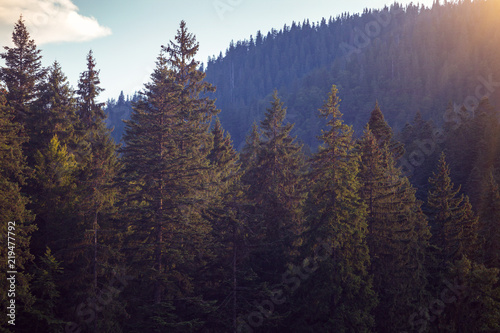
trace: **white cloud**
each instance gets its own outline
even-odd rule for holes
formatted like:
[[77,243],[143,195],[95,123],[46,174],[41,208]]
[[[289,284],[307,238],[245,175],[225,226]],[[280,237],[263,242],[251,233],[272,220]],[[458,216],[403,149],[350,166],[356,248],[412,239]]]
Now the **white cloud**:
[[111,28],[101,26],[97,20],[93,17],[87,17],[78,13],[78,7],[69,0],[0,0],[0,42],[4,45],[10,44],[11,34],[15,23],[22,14],[29,32],[31,36],[35,41],[37,45],[58,42],[75,42],[88,41],[97,38],[107,36],[111,34]]

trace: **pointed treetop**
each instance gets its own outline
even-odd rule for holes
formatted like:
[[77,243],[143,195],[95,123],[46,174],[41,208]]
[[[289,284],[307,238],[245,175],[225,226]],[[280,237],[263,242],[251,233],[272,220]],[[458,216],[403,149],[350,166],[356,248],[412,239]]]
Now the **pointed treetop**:
[[392,128],[388,125],[382,112],[377,101],[375,107],[371,114],[368,124],[373,134],[376,138],[380,146],[387,145],[397,161],[400,158],[404,155],[404,147],[402,143],[393,140],[393,135]]
[[[457,189],[453,191],[454,184],[451,181],[450,174],[450,170],[448,165],[446,161],[446,156],[444,152],[442,152],[439,159],[438,163],[437,172],[433,172],[432,178],[429,178],[429,183],[434,186],[444,191],[450,195],[453,196],[457,195],[461,189],[460,184]],[[430,191],[428,195],[431,195]]]
[[[34,40],[30,39],[30,35],[25,24],[25,22],[21,13],[19,20],[15,23],[14,30],[12,34],[12,42],[13,40],[15,46],[17,47],[21,47],[28,46],[26,45],[33,43],[34,45]],[[7,49],[7,47],[4,48]]]
[[123,91],[123,89],[120,93],[117,104],[119,105],[119,106],[124,104],[125,103],[125,99]]
[[12,35],[12,40],[15,47],[4,47],[5,53],[0,53],[0,57],[5,60],[5,67],[0,66],[0,79],[4,81],[7,87],[9,104],[15,107],[22,120],[26,116],[27,110],[27,103],[30,103],[36,95],[36,87],[44,78],[46,74],[46,70],[42,68],[40,51],[37,47],[33,39],[32,40],[21,16],[14,28]]
[[326,101],[325,101],[323,106],[320,110],[319,108],[320,116],[326,118],[330,116],[337,117],[341,117],[342,115],[339,110],[339,105],[341,101],[341,100],[338,96],[338,90],[336,86],[337,85],[332,85],[331,90]]
[[173,68],[184,67],[181,65],[191,65],[197,66],[198,62],[194,60],[194,57],[197,53],[199,49],[199,44],[196,40],[195,34],[189,33],[187,27],[186,22],[182,20],[180,23],[180,26],[174,39],[175,41],[170,41],[167,46],[162,46],[162,50],[168,53],[169,57],[169,63]]
[[392,130],[385,120],[384,116],[381,110],[377,101],[374,109],[371,114],[368,124],[370,127],[373,133],[377,138],[377,139],[385,142],[389,142],[392,137]]
[[279,98],[277,90],[274,90],[271,103],[271,107],[266,110],[265,119],[261,121],[261,127],[263,134],[265,138],[271,140],[275,138],[280,134],[287,136],[293,127],[293,124],[289,124],[282,126],[286,116],[286,107],[283,107],[284,103]]
[[339,110],[339,104],[341,100],[338,96],[338,88],[333,84],[327,99],[319,110],[319,116],[328,120],[327,125],[330,128],[326,131],[322,131],[322,134],[317,138],[323,142],[323,148],[338,146],[350,145],[352,138],[352,127],[344,123],[342,119],[342,114]]
[[76,91],[79,96],[79,105],[80,109],[79,112],[80,118],[87,129],[94,127],[99,123],[103,122],[106,116],[103,110],[104,103],[98,103],[97,98],[104,89],[100,87],[100,82],[99,75],[100,71],[95,69],[96,65],[92,50],[90,50],[87,56],[87,69],[80,74],[80,79],[78,83],[78,90]]
[[414,117],[413,124],[421,124],[419,123],[423,122],[423,118],[421,113],[419,109]]

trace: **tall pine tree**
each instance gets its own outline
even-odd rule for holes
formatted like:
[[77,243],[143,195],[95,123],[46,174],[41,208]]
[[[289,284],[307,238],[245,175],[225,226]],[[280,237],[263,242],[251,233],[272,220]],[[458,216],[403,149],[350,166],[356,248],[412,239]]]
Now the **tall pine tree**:
[[[0,232],[4,243],[0,250],[2,261],[0,265],[0,286],[4,292],[0,298],[0,303],[3,309],[7,309],[11,304],[7,291],[11,289],[9,280],[11,276],[7,271],[18,271],[15,275],[15,305],[18,323],[24,311],[29,311],[34,300],[30,292],[30,282],[31,278],[27,270],[34,257],[30,252],[30,242],[31,234],[37,228],[32,224],[34,216],[26,207],[30,200],[23,194],[21,189],[26,180],[26,164],[21,145],[27,140],[22,134],[22,125],[15,121],[15,109],[7,104],[7,91],[0,86],[0,215],[2,219]],[[7,324],[8,320],[13,319],[4,314],[0,320],[1,327],[5,328],[5,332],[10,332],[10,327],[14,333],[15,326]]]
[[394,158],[386,143],[380,147],[376,137],[368,126],[359,143],[359,148],[361,155],[361,163],[360,178],[362,199],[367,203],[368,213],[368,242],[371,259],[370,271],[374,278],[374,289],[378,294],[380,302],[374,313],[377,325],[377,330],[392,332],[408,329],[408,319],[414,309],[423,304],[426,299],[425,290],[427,283],[427,273],[425,265],[428,261],[428,243],[430,236],[427,220],[420,207],[421,203],[416,200],[415,193],[407,178],[402,176],[400,169],[396,168]]
[[437,170],[429,180],[430,185],[426,210],[428,216],[432,234],[431,243],[440,249],[439,262],[439,266],[443,267],[446,261],[454,261],[460,259],[465,255],[469,258],[475,258],[477,255],[477,245],[478,219],[473,212],[467,196],[461,195],[459,197],[460,187],[455,190],[450,178],[450,171],[445,159],[445,153],[441,154]]
[[[297,256],[303,230],[303,206],[305,198],[304,175],[305,163],[301,148],[290,134],[294,124],[285,124],[286,110],[275,91],[272,97],[271,106],[267,110],[264,118],[260,123],[259,130],[254,126],[253,131],[248,141],[250,146],[245,147],[245,155],[243,161],[248,163],[244,168],[245,172],[242,178],[243,185],[247,187],[247,204],[245,213],[248,217],[247,223],[252,234],[252,248],[249,261],[256,278],[253,288],[256,288],[252,298],[257,302],[269,297],[268,286],[281,283],[281,276],[286,270],[287,264],[293,262]],[[284,325],[279,316],[273,315],[274,320],[268,319],[264,324],[266,328]]]
[[391,127],[387,123],[383,114],[379,106],[377,100],[375,107],[370,116],[368,123],[370,129],[377,140],[380,146],[387,144],[389,148],[389,150],[393,153],[396,160],[403,156],[404,152],[404,146],[393,138],[393,133]]
[[[112,279],[116,268],[117,248],[112,245],[115,227],[110,223],[110,216],[113,212],[117,189],[112,186],[119,166],[115,145],[105,124],[104,104],[98,101],[99,93],[103,90],[100,86],[99,73],[91,50],[87,56],[86,70],[81,73],[78,84],[76,108],[77,121],[75,125],[75,147],[73,153],[78,166],[74,174],[76,186],[76,190],[71,192],[75,197],[73,203],[74,215],[67,219],[65,225],[66,237],[64,238],[66,247],[62,258],[67,277],[62,292],[63,297],[73,296],[75,306],[64,309],[75,312],[66,314],[70,320],[82,319],[77,317],[79,304],[89,302],[99,309],[98,297],[101,285]],[[103,310],[93,312],[94,318],[81,326],[82,330],[96,332],[107,329],[110,325],[109,321],[114,315],[114,306],[108,306]]]
[[[7,102],[15,111],[15,121],[19,122],[24,125],[24,130],[31,136],[34,129],[37,125],[32,115],[32,105],[39,95],[39,87],[43,80],[46,74],[46,70],[42,67],[40,51],[33,40],[32,40],[21,16],[14,26],[14,30],[12,34],[12,40],[15,47],[4,47],[5,53],[0,54],[0,56],[5,62],[5,67],[0,68],[0,77],[4,81],[7,88]],[[31,153],[28,157],[32,156],[34,150],[30,149]]]
[[372,287],[372,279],[368,272],[370,260],[366,238],[368,232],[366,218],[366,207],[360,196],[360,183],[358,177],[360,158],[356,151],[352,128],[343,122],[339,106],[338,90],[334,85],[320,112],[320,116],[327,119],[327,130],[323,131],[319,138],[322,142],[318,152],[312,159],[311,189],[307,212],[309,216],[307,246],[312,257],[322,242],[332,249],[332,254],[323,261],[317,263],[318,269],[302,289],[297,292],[302,295],[303,306],[298,307],[297,321],[303,331],[345,331],[370,332],[375,323],[371,312],[377,303],[377,299]]
[[138,279],[132,284],[139,289],[130,290],[131,305],[137,315],[127,324],[131,327],[136,327],[153,332],[165,331],[180,332],[201,327],[200,314],[210,308],[196,294],[194,279],[212,255],[209,249],[211,225],[202,215],[210,200],[211,166],[207,156],[211,153],[212,143],[209,127],[211,117],[217,113],[213,101],[202,95],[215,89],[203,80],[205,74],[198,70],[198,63],[193,59],[199,47],[194,36],[187,31],[186,24],[182,21],[174,41],[162,49],[151,77],[151,83],[146,84],[141,100],[135,104],[131,119],[126,123],[125,146],[122,150],[124,166],[121,175],[122,190],[127,192],[122,210],[127,219],[127,258]]

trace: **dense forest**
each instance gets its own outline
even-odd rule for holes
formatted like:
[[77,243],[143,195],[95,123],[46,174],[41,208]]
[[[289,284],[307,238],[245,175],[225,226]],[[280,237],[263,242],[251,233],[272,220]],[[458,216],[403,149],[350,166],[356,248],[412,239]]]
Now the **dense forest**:
[[13,45],[0,54],[5,63],[0,69],[0,208],[1,224],[0,303],[6,314],[0,318],[0,332],[500,332],[500,125],[499,93],[500,67],[494,57],[500,48],[498,2],[481,0],[437,4],[430,9],[412,5],[337,17],[314,25],[307,22],[231,45],[224,56],[211,59],[205,68],[195,60],[198,44],[183,20],[173,40],[161,47],[149,82],[136,95],[100,103],[100,70],[91,50],[74,89],[56,61],[49,68],[42,67],[42,55],[21,18],[14,26]]
[[289,110],[287,120],[296,124],[295,133],[301,141],[314,148],[318,145],[316,136],[323,123],[318,120],[317,112],[332,84],[336,84],[342,97],[346,122],[354,126],[356,132],[360,135],[377,99],[390,125],[399,130],[420,111],[423,117],[440,125],[449,102],[459,105],[466,104],[468,113],[472,113],[477,105],[476,95],[490,97],[493,103],[500,103],[500,65],[498,58],[500,41],[498,6],[496,1],[459,1],[440,4],[438,0],[431,9],[412,4],[404,8],[397,4],[381,10],[366,10],[361,14],[346,14],[314,23],[307,20],[263,34],[259,32],[248,40],[232,43],[223,55],[211,58],[206,66],[207,81],[217,86],[217,105],[221,110],[220,119],[224,126],[233,136],[235,146],[240,151],[249,126],[255,119],[262,120],[273,89],[278,89]]

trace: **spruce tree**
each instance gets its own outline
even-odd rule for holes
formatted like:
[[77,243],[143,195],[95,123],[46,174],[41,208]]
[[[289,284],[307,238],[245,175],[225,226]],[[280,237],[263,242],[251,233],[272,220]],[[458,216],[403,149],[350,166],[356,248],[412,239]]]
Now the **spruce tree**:
[[483,253],[482,258],[486,267],[494,267],[500,269],[500,192],[499,187],[493,176],[492,171],[485,177],[484,184],[484,190],[483,194],[479,199],[479,219],[480,223],[479,230],[479,236]]
[[375,107],[370,116],[368,123],[370,129],[377,140],[380,146],[387,144],[390,150],[394,155],[395,159],[398,160],[404,153],[404,146],[393,138],[393,133],[391,127],[387,123],[377,101]]
[[138,279],[134,281],[135,290],[130,289],[131,305],[137,314],[127,325],[151,331],[185,331],[190,327],[194,329],[201,327],[200,313],[210,309],[198,296],[193,281],[212,255],[209,249],[211,226],[202,214],[210,202],[211,167],[208,157],[213,146],[209,130],[210,118],[217,113],[213,100],[201,96],[215,89],[203,80],[205,74],[198,70],[198,63],[193,59],[199,47],[195,37],[188,31],[183,20],[173,42],[161,50],[150,83],[146,84],[142,97],[135,105],[130,121],[126,122],[125,146],[122,150],[123,168],[121,174],[122,189],[126,193],[122,208],[126,217],[127,239],[126,243],[127,257]]
[[37,213],[36,220],[38,230],[35,234],[33,245],[36,254],[42,256],[47,247],[51,248],[55,256],[61,260],[68,258],[61,253],[67,251],[68,243],[63,241],[72,233],[77,223],[75,212],[75,204],[78,200],[74,193],[77,189],[76,177],[77,171],[77,163],[73,154],[69,152],[66,145],[63,145],[55,134],[45,148],[35,154],[34,174],[30,187],[32,194],[32,208]]
[[439,259],[439,266],[443,267],[447,261],[452,262],[461,258],[465,255],[469,258],[475,258],[477,254],[477,244],[478,220],[472,209],[467,196],[462,195],[458,196],[460,189],[460,185],[456,190],[450,178],[450,171],[445,159],[445,154],[442,152],[437,169],[437,170],[429,180],[429,189],[426,214],[428,215],[432,234],[431,243],[439,248],[440,252]]
[[[499,284],[500,272],[498,268],[489,268],[483,264],[478,263],[465,257],[448,266],[448,273],[447,288],[439,291],[441,293],[440,298],[441,303],[435,302],[427,315],[428,320],[425,325],[422,325],[416,329],[423,330],[427,327],[430,332],[496,332],[500,330],[500,289]],[[449,282],[454,281],[454,286]]]
[[[286,271],[287,263],[293,262],[297,256],[303,230],[303,206],[305,198],[305,191],[303,177],[305,164],[301,148],[290,134],[294,124],[285,124],[286,109],[275,91],[272,97],[271,105],[268,109],[258,131],[255,127],[249,139],[250,146],[245,148],[250,161],[248,165],[243,165],[245,172],[242,178],[243,185],[247,187],[246,192],[247,203],[245,212],[252,237],[252,250],[249,258],[250,268],[255,272],[256,278],[254,287],[253,300],[257,302],[269,297],[268,286],[280,283],[282,274]],[[283,325],[282,317],[274,316],[263,324],[265,328]]]
[[5,67],[0,68],[0,77],[7,87],[7,102],[15,111],[15,121],[19,122],[25,126],[24,130],[31,135],[32,131],[37,125],[32,117],[32,104],[37,98],[39,94],[39,86],[46,74],[46,70],[42,67],[40,51],[33,40],[32,40],[21,16],[14,26],[14,30],[12,34],[12,39],[14,47],[4,47],[5,53],[0,54],[0,56],[5,62]]
[[29,152],[32,166],[35,172],[33,180],[28,183],[27,190],[32,199],[31,207],[36,213],[36,223],[39,228],[34,238],[33,248],[38,256],[42,256],[48,245],[56,258],[62,260],[60,250],[67,246],[60,241],[61,237],[60,233],[65,234],[65,230],[72,229],[71,222],[76,223],[75,215],[75,205],[77,198],[75,194],[77,185],[76,180],[77,163],[75,153],[77,152],[75,128],[78,123],[76,112],[76,101],[73,96],[73,92],[59,64],[55,62],[50,68],[47,78],[40,86],[40,96],[33,105],[32,119],[37,125],[33,128]]
[[298,291],[303,303],[296,316],[303,330],[318,331],[345,331],[370,332],[375,323],[371,312],[377,303],[377,299],[372,287],[372,279],[368,272],[370,260],[366,239],[367,235],[366,206],[360,197],[360,183],[358,177],[360,158],[356,152],[352,128],[344,123],[339,108],[338,89],[334,86],[320,111],[320,116],[327,119],[327,128],[319,138],[322,142],[318,152],[312,157],[311,189],[307,210],[309,218],[307,244],[311,257],[322,243],[331,249],[331,255],[323,261],[315,263],[318,269],[303,288]]
[[[117,190],[112,185],[119,167],[115,145],[105,124],[104,104],[97,101],[101,91],[99,77],[92,51],[87,56],[86,70],[81,73],[78,84],[76,108],[77,121],[75,125],[74,154],[67,152],[68,155],[73,155],[77,165],[73,175],[77,190],[72,191],[73,199],[69,203],[74,214],[66,218],[64,226],[67,236],[61,244],[66,247],[64,251],[54,253],[57,259],[62,260],[66,273],[61,293],[63,298],[72,296],[74,307],[65,308],[66,318],[74,321],[78,305],[89,301],[98,307],[99,284],[112,279],[114,267],[110,267],[112,263],[116,263],[118,255],[116,247],[111,246],[114,235],[114,226],[110,225],[110,216],[113,212]],[[110,326],[109,319],[113,317],[114,306],[109,305],[102,311],[94,311],[95,318],[80,326],[82,330],[97,332]]]
[[30,284],[30,288],[35,296],[34,303],[31,308],[29,314],[23,316],[24,320],[18,324],[16,324],[16,328],[21,331],[37,332],[40,331],[63,332],[67,322],[60,318],[58,309],[65,300],[61,300],[59,288],[59,284],[63,276],[64,271],[61,264],[52,254],[50,248],[47,248],[45,253],[37,258],[33,268],[33,278]]
[[92,50],[90,50],[87,56],[87,65],[86,70],[81,73],[76,93],[78,94],[78,114],[81,125],[85,131],[91,131],[97,129],[97,128],[105,118],[105,114],[103,110],[104,104],[97,101],[97,98],[103,90],[100,86],[99,71],[95,69],[96,65]]
[[425,289],[427,283],[428,243],[430,236],[427,220],[420,207],[421,203],[415,199],[415,190],[396,166],[393,155],[385,143],[381,148],[375,136],[368,127],[359,143],[359,148],[361,155],[361,164],[360,177],[362,198],[368,205],[368,235],[367,240],[369,247],[371,259],[370,271],[374,278],[374,289],[378,294],[380,302],[375,311],[376,324],[377,330],[392,332],[408,329],[408,320],[413,310],[426,301]]
[[76,100],[72,89],[58,62],[56,60],[50,68],[46,79],[40,86],[40,96],[34,104],[33,120],[37,125],[33,132],[32,136],[33,142],[31,146],[35,155],[37,150],[41,150],[47,147],[51,139],[56,135],[63,145],[71,145],[75,150],[75,125],[77,124],[76,107]]
[[[23,312],[29,312],[34,300],[30,290],[31,277],[28,273],[29,266],[34,258],[30,251],[30,241],[31,235],[36,228],[32,223],[34,218],[33,213],[26,208],[29,200],[23,193],[21,189],[25,185],[27,170],[25,158],[22,149],[22,145],[27,139],[23,136],[22,124],[16,121],[16,110],[7,104],[7,91],[0,86],[0,215],[3,220],[1,224],[1,233],[4,243],[0,250],[2,261],[0,265],[0,286],[3,292],[0,298],[0,304],[4,310],[11,305],[7,290],[11,289],[8,279],[12,276],[7,271],[15,271],[15,293],[16,323],[22,320]],[[6,324],[11,318],[4,314],[0,320],[1,326],[7,332],[14,332],[16,326]]]
[[239,155],[233,147],[229,133],[225,133],[218,118],[212,128],[213,146],[208,158],[212,167],[212,175],[213,191],[210,204],[205,213],[212,226],[212,234],[214,253],[214,258],[205,268],[202,275],[204,279],[200,281],[203,294],[209,299],[216,300],[219,310],[210,314],[207,327],[209,329],[229,331],[238,329],[237,320],[238,314],[244,311],[243,302],[242,280],[246,278],[246,264],[245,232],[246,228],[244,218],[241,213],[244,206],[244,195],[243,188],[240,182],[241,174],[240,166],[238,162]]

